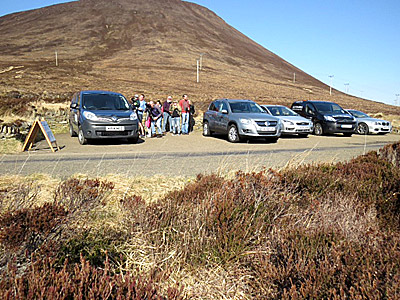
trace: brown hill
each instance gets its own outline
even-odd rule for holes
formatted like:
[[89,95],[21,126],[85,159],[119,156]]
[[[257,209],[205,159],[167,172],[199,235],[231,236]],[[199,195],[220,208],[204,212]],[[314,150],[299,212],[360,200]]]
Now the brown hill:
[[[187,92],[195,102],[204,104],[217,97],[248,98],[264,103],[280,103],[288,105],[295,100],[308,99],[334,100],[346,107],[358,108],[371,112],[400,113],[399,108],[350,96],[334,90],[333,95],[329,96],[329,87],[290,64],[237,31],[208,9],[195,4],[178,0],[82,0],[9,15],[0,18],[0,35],[2,39],[0,46],[0,93],[16,91],[34,96],[41,93],[63,94],[82,89],[104,89],[122,92],[129,97],[141,91],[153,98],[165,98],[168,94],[177,98]],[[196,84],[196,61],[204,53],[200,82]],[[55,66],[55,51],[58,55],[58,67]],[[296,82],[293,82],[293,73],[296,73]]]

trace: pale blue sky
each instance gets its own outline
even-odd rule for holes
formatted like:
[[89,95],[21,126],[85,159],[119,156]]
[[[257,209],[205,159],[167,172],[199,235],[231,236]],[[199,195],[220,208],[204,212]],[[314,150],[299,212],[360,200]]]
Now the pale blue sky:
[[[334,88],[344,91],[348,90],[349,94],[394,105],[396,94],[400,94],[400,0],[265,0],[192,0],[191,2],[197,3],[211,9],[228,23],[266,48],[304,71],[324,82],[330,83],[329,75],[333,75],[332,83]],[[0,9],[0,16],[14,12],[31,9],[68,1],[46,0],[23,0],[17,1],[3,0]]]

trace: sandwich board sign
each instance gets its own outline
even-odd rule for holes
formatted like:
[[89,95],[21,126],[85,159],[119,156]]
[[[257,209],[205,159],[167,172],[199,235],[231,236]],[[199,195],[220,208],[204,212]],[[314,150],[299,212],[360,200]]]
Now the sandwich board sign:
[[53,152],[55,152],[55,149],[60,150],[60,149],[57,144],[56,139],[49,126],[47,122],[43,119],[41,120],[36,120],[32,126],[26,138],[22,151],[30,150],[35,142],[38,133],[41,131],[52,151]]

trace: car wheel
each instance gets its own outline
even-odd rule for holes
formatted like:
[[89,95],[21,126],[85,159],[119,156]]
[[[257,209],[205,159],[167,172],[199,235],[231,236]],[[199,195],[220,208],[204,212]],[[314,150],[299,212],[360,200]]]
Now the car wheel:
[[351,137],[352,135],[352,133],[344,133],[342,134],[346,137]]
[[360,123],[359,125],[358,123],[357,129],[357,133],[361,135],[365,135],[368,134],[369,130],[369,129],[368,125],[364,123]]
[[308,134],[299,134],[297,135],[301,138],[307,138],[308,136]]
[[127,139],[129,143],[136,144],[138,142],[139,136],[137,135],[134,137],[132,137]]
[[240,141],[240,138],[237,127],[237,126],[233,124],[231,125],[230,126],[228,132],[228,138],[229,142],[235,143]]
[[277,137],[269,137],[265,138],[266,142],[271,143],[276,143],[277,142],[279,138]]
[[206,120],[203,124],[203,136],[211,136],[211,133],[209,124]]
[[69,133],[71,137],[76,137],[77,135],[73,128],[72,124],[70,122],[69,127]]
[[324,133],[323,130],[322,125],[320,123],[316,123],[314,127],[314,134],[318,136],[324,135],[322,134]]
[[84,136],[83,131],[81,127],[82,126],[79,126],[78,133],[78,140],[81,145],[83,145],[87,144],[87,140]]

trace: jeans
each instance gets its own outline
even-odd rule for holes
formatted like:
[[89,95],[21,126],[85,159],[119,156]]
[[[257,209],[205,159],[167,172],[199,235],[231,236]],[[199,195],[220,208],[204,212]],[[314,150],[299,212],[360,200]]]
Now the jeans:
[[156,125],[159,133],[160,134],[162,134],[162,130],[161,125],[162,118],[161,117],[159,118],[158,119],[154,121],[153,119],[151,122],[151,131],[154,136],[156,134],[156,130],[155,127]]
[[166,126],[168,120],[169,123],[169,132],[172,132],[171,119],[171,115],[169,113],[165,112],[163,114],[163,124],[162,128],[163,132],[166,132]]
[[184,134],[188,134],[189,124],[189,113],[182,113],[182,133]]
[[171,129],[174,134],[179,134],[180,132],[180,117],[172,117],[171,120],[172,120],[171,123]]

